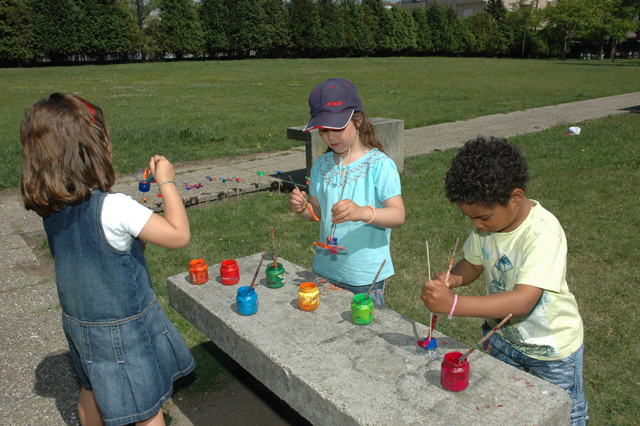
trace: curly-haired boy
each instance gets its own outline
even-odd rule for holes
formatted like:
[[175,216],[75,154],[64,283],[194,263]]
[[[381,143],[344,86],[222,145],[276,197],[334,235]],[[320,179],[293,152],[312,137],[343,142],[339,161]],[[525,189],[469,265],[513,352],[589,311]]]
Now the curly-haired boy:
[[[460,316],[487,318],[482,330],[485,335],[504,317],[513,314],[512,318],[487,341],[491,344],[490,354],[496,358],[548,381],[566,390],[572,400],[571,426],[584,425],[587,418],[587,402],[582,389],[583,337],[583,325],[574,296],[569,291],[566,280],[567,244],[564,232],[556,217],[535,201],[524,196],[529,174],[526,163],[518,148],[503,138],[481,138],[466,143],[453,160],[445,184],[447,198],[458,205],[461,211],[473,221],[474,228],[464,245],[464,258],[454,266],[446,283],[446,271],[438,272],[433,279],[423,285],[421,298],[431,312]],[[483,274],[488,294],[484,296],[455,296],[450,289],[472,283]]]

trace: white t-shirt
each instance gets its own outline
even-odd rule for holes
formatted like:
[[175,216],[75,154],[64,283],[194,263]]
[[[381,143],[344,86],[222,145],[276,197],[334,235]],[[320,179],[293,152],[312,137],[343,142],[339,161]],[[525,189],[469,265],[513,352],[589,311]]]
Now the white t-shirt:
[[122,251],[128,251],[133,241],[137,237],[148,221],[153,213],[153,211],[135,201],[129,196],[119,193],[106,195],[103,204],[101,219],[103,230],[108,242],[117,250]]
[[[519,317],[514,317],[496,332],[515,348],[530,357],[542,360],[556,360],[564,358],[578,350],[583,341],[583,325],[574,296],[570,293],[566,280],[567,254],[567,243],[563,229],[555,216],[542,207],[537,201],[530,200],[536,204],[529,212],[523,223],[511,232],[497,232],[481,233],[475,228],[464,245],[464,258],[474,265],[483,265],[487,294],[493,294],[512,290],[516,284],[524,284],[543,289],[543,294],[532,311]],[[495,327],[498,322],[494,319],[488,319],[489,326]]]

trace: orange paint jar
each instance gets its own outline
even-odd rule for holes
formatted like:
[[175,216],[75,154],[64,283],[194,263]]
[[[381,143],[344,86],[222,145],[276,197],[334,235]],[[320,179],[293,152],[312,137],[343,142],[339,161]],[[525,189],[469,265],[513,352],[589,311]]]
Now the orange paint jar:
[[319,304],[319,292],[315,283],[311,282],[305,282],[300,285],[298,293],[299,305],[300,309],[306,311],[312,311],[318,308]]
[[189,271],[190,279],[193,284],[201,284],[205,283],[209,280],[208,271],[207,265],[203,259],[195,259],[189,262]]
[[221,281],[223,285],[233,285],[239,283],[239,269],[238,265],[236,261],[232,259],[228,260],[224,260],[221,264],[220,271],[221,277]]

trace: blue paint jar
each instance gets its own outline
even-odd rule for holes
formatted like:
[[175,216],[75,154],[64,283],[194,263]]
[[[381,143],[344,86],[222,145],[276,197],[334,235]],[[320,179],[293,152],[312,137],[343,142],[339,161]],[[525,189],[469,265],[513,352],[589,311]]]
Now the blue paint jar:
[[258,309],[258,304],[257,295],[253,287],[250,291],[248,286],[242,286],[238,288],[236,299],[238,311],[241,315],[251,315],[256,313]]
[[148,182],[139,182],[139,191],[142,192],[149,192],[150,188],[150,183]]

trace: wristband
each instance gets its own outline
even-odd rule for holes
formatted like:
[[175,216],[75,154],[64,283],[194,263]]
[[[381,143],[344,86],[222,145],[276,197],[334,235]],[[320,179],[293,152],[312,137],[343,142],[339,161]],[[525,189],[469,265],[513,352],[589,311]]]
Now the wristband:
[[375,218],[376,214],[375,208],[370,205],[366,205],[365,207],[369,207],[372,210],[373,214],[372,218],[368,221],[367,221],[363,223],[368,224],[372,223]]
[[456,293],[454,296],[454,301],[450,312],[448,316],[448,319],[452,319],[455,308],[457,304],[458,299],[458,295]]
[[169,183],[173,183],[175,186],[175,182],[173,180],[170,180],[166,181],[160,184],[159,187],[159,188],[163,186],[164,184]]

